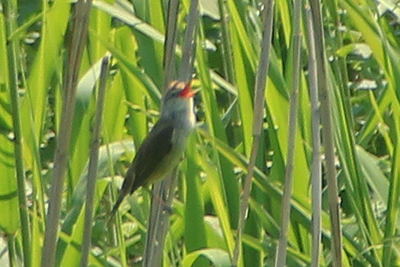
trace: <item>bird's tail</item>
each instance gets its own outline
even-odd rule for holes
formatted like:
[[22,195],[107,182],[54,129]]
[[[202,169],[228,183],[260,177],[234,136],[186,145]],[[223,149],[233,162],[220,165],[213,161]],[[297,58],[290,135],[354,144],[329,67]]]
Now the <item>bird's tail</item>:
[[140,186],[137,184],[135,184],[135,180],[133,174],[134,167],[131,166],[128,171],[119,194],[118,200],[116,202],[110,214],[109,223],[117,211],[123,200],[128,193],[131,194]]
[[120,194],[117,201],[113,207],[108,221],[111,221],[112,219],[115,215],[125,196],[124,194]]

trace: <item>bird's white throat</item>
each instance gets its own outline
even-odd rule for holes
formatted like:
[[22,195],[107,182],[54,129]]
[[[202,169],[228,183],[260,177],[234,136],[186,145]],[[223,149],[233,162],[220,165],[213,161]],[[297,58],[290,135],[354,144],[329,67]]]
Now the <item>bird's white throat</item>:
[[166,103],[162,110],[160,119],[164,119],[173,120],[174,126],[180,129],[184,129],[189,131],[193,129],[195,124],[195,119],[193,102],[192,98],[188,99],[184,99],[176,98],[177,99],[172,99]]

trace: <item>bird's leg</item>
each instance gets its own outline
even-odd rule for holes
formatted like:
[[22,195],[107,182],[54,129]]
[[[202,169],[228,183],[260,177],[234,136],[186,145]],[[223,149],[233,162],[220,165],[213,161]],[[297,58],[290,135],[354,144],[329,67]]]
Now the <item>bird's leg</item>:
[[155,201],[156,201],[162,205],[163,211],[165,211],[172,215],[173,212],[171,206],[168,205],[159,195],[155,194],[155,192],[146,186],[144,186],[143,189],[150,193],[153,198],[154,196]]

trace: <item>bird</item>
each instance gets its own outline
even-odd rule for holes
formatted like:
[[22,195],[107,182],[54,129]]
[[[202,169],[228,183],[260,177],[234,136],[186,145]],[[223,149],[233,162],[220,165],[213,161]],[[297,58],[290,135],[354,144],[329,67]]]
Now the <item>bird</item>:
[[183,154],[186,148],[187,141],[195,125],[195,119],[193,98],[197,91],[191,90],[191,82],[187,83],[180,81],[172,81],[169,85],[162,99],[161,106],[160,118],[140,146],[127,172],[116,202],[111,212],[110,220],[114,216],[119,207],[126,196],[135,192],[139,187],[148,185],[169,175],[175,167],[179,165]]

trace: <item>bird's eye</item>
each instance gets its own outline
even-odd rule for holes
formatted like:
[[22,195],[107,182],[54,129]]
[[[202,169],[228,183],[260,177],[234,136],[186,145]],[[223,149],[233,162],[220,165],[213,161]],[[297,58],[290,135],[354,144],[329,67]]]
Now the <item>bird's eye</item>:
[[173,89],[169,91],[165,96],[164,101],[170,99],[170,98],[174,98],[180,93],[178,92],[180,91],[176,90]]
[[171,90],[171,95],[172,97],[176,97],[179,93],[179,90],[173,90],[172,92]]

